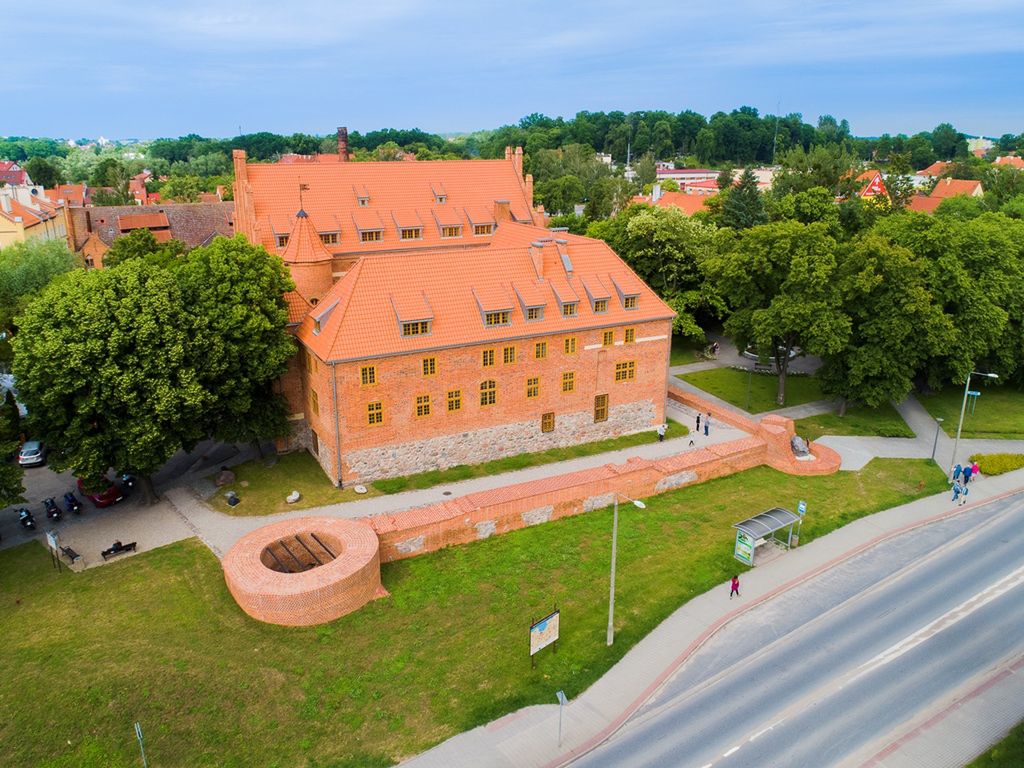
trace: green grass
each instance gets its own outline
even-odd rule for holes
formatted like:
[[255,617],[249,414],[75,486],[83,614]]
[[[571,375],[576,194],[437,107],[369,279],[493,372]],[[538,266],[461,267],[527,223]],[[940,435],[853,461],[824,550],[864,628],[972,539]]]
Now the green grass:
[[[1009,385],[985,386],[985,380],[972,379],[972,389],[982,392],[975,403],[973,415],[969,401],[965,412],[962,438],[1024,439],[1024,392]],[[963,399],[963,388],[950,387],[938,393],[927,395],[917,395],[918,399],[933,417],[945,419],[942,426],[948,436],[955,437]]]
[[[423,489],[473,478],[488,476],[530,467],[603,453],[657,441],[657,433],[653,428],[639,433],[561,448],[554,448],[539,452],[520,454],[474,465],[459,465],[443,470],[435,470],[402,477],[384,479],[371,482],[372,487],[379,492],[389,494],[418,489]],[[667,424],[666,439],[685,436],[689,432],[688,428],[669,418]]]
[[998,453],[996,454],[977,454],[970,456],[970,461],[979,463],[979,469],[983,475],[998,475],[1019,469],[1024,467],[1024,454]]
[[673,335],[672,339],[670,359],[670,366],[684,365],[702,361],[705,359],[701,353],[707,347],[707,342],[697,342],[687,338],[677,335]]
[[[218,511],[235,516],[262,516],[290,510],[315,507],[379,495],[379,491],[367,486],[367,494],[358,495],[351,488],[337,489],[311,454],[305,451],[297,451],[279,456],[276,464],[268,468],[261,459],[243,463],[231,469],[236,474],[236,482],[220,489],[208,502]],[[242,502],[233,508],[228,505],[223,495],[233,489],[239,496]],[[294,504],[289,504],[284,500],[292,490],[298,490],[302,497]]]
[[797,434],[809,441],[817,440],[821,436],[830,435],[879,436],[886,437],[913,438],[914,434],[895,408],[887,403],[875,409],[860,405],[852,405],[848,407],[845,415],[840,417],[835,413],[826,413],[799,419],[794,422]]
[[[620,514],[615,645],[605,646],[611,511],[597,511],[383,566],[383,582],[392,595],[337,621],[315,628],[287,628],[261,624],[243,614],[229,595],[218,560],[194,538],[81,573],[54,573],[45,549],[34,542],[0,552],[0,710],[17,715],[0,718],[4,766],[119,768],[140,764],[131,723],[142,722],[151,766],[255,766],[385,766],[456,734],[526,705],[549,702],[557,689],[575,698],[683,602],[721,584],[738,568],[732,557],[733,522],[772,506],[809,502],[802,535],[805,542],[869,513],[947,488],[943,472],[927,461],[876,460],[860,471],[804,479],[760,468],[648,499],[648,508]],[[557,604],[562,613],[559,653],[542,652],[533,671],[526,651],[528,624]]]
[[1005,738],[970,763],[966,768],[1019,768],[1024,765],[1024,721],[1013,728]]
[[[816,378],[804,375],[788,374],[786,381],[785,406],[779,406],[776,402],[778,378],[775,374],[755,373],[751,375],[746,371],[732,368],[718,368],[709,370],[682,374],[677,377],[750,413],[758,413],[825,399]],[[747,409],[748,379],[750,384],[750,407]]]

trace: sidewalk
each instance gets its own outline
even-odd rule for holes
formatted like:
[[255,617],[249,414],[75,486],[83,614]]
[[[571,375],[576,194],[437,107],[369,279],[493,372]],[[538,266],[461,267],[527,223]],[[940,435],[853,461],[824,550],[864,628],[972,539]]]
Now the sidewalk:
[[1024,469],[998,477],[986,478],[972,487],[972,505],[953,507],[946,492],[863,518],[748,572],[744,579],[744,604],[738,608],[723,597],[727,594],[727,584],[687,602],[631,650],[608,673],[564,709],[562,748],[557,743],[559,708],[557,704],[531,706],[457,736],[402,764],[411,768],[555,768],[606,740],[679,669],[689,656],[723,626],[744,611],[893,536],[999,498],[1019,494],[1024,507]]

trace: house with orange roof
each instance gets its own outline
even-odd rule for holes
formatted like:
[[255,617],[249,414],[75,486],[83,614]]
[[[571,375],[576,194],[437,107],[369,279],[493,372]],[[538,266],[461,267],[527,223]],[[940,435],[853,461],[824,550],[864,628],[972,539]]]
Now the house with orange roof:
[[36,239],[48,240],[66,238],[65,206],[61,203],[48,199],[42,187],[31,185],[8,185],[0,187],[0,248],[16,243]]
[[869,199],[875,198],[888,200],[888,194],[883,177],[880,171],[876,169],[869,169],[862,172],[856,176],[855,180],[858,190],[856,193],[858,197]]
[[31,180],[22,166],[17,161],[4,160],[0,160],[0,186],[6,185],[11,186],[31,185]]
[[1024,170],[1024,159],[1016,155],[1007,155],[997,157],[994,162],[994,165],[1010,167],[1020,170]]
[[690,216],[701,211],[708,212],[707,202],[714,196],[710,195],[689,194],[682,192],[662,192],[659,184],[655,184],[651,196],[635,196],[631,202],[653,205],[664,208],[675,208]]
[[931,165],[924,169],[917,171],[916,175],[918,176],[930,178],[936,178],[941,176],[948,170],[952,163],[947,161],[934,161]]
[[522,151],[509,148],[503,160],[356,163],[336,158],[321,163],[247,164],[243,152],[235,151],[235,229],[283,258],[297,287],[286,298],[290,324],[301,349],[278,384],[289,405],[292,437],[279,448],[308,448],[335,483],[346,485],[591,441],[654,428],[665,420],[665,389],[673,312],[603,241],[543,229],[543,214],[533,207],[531,177],[522,175]]
[[929,195],[916,195],[907,203],[907,209],[915,212],[932,214],[945,199],[961,195],[975,197],[983,197],[984,191],[980,181],[954,179],[946,177],[939,180],[935,187]]
[[69,207],[83,207],[91,205],[92,190],[88,185],[84,184],[63,184],[51,189],[45,190],[45,194],[51,201],[62,202]]

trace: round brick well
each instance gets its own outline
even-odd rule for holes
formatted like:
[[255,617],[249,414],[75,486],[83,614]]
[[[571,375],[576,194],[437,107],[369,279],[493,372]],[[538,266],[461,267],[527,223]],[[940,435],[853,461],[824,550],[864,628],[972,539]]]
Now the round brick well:
[[247,614],[260,621],[289,626],[307,626],[329,622],[358,609],[371,600],[387,595],[380,582],[379,543],[375,531],[365,522],[344,519],[310,517],[284,521],[265,526],[244,536],[228,551],[222,563],[228,588],[240,606]]

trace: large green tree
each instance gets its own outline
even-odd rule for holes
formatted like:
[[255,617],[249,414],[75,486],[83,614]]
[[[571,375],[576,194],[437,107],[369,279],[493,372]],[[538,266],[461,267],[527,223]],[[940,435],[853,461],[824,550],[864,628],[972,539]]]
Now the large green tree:
[[13,396],[4,389],[0,404],[0,508],[24,501],[23,494],[25,490],[22,483],[23,470],[16,462],[10,461],[7,457],[16,452],[19,446],[17,416],[18,412]]
[[103,264],[105,268],[112,268],[134,259],[141,259],[159,266],[168,266],[188,250],[183,242],[176,240],[171,240],[163,243],[159,242],[149,229],[139,229],[115,239],[111,247],[103,258]]
[[0,361],[10,360],[11,355],[8,341],[17,331],[16,318],[29,301],[56,277],[74,269],[77,262],[62,240],[45,241],[35,239],[22,243],[17,243],[0,250],[0,332],[6,334],[0,340]]
[[62,183],[63,179],[63,173],[58,165],[42,157],[33,157],[26,162],[25,169],[33,183],[48,188],[52,188]]
[[821,222],[807,225],[794,221],[780,221],[740,231],[724,230],[720,249],[703,263],[707,277],[728,302],[731,312],[725,323],[725,330],[741,350],[751,343],[774,358],[779,374],[777,402],[783,406],[790,354],[799,347],[804,353],[822,356],[833,354],[842,348],[850,334],[850,319],[842,310],[834,279],[836,270],[836,243]]
[[751,168],[747,167],[741,174],[737,183],[729,189],[723,203],[720,219],[722,226],[738,229],[746,229],[768,222],[768,217],[765,211],[763,197],[757,186],[757,180]]

